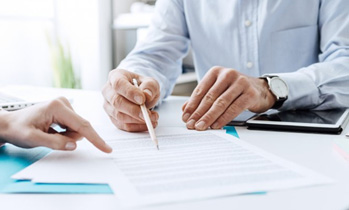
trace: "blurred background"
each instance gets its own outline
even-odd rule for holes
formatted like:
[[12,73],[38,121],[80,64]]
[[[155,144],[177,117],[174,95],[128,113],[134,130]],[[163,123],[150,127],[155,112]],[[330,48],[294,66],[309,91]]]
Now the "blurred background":
[[[0,86],[15,85],[26,85],[50,87],[79,88],[90,90],[100,90],[107,79],[108,72],[117,66],[122,59],[131,51],[138,40],[143,39],[154,10],[155,0],[0,0]],[[173,95],[189,95],[197,84],[190,52],[184,60],[182,76],[178,80]]]

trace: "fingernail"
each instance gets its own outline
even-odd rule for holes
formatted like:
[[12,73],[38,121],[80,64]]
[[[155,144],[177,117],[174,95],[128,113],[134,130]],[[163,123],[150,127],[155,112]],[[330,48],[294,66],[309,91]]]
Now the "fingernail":
[[189,120],[190,114],[189,113],[185,113],[183,116],[183,121],[186,122],[187,122],[188,118]]
[[220,128],[217,122],[215,123],[210,127],[213,129],[219,129]]
[[74,150],[76,148],[76,144],[72,142],[68,142],[65,146],[65,149],[68,150]]
[[149,89],[145,89],[144,92],[147,93],[151,98],[153,94],[152,93]]
[[108,151],[112,152],[113,150],[111,146],[107,144],[105,144],[107,149],[108,149]]
[[205,128],[205,122],[203,121],[201,121],[195,125],[195,128],[198,130],[204,130]]
[[188,121],[186,125],[187,127],[188,128],[193,129],[195,125],[195,122],[197,122],[193,119],[192,118],[189,122]]
[[143,102],[143,98],[140,96],[135,96],[134,99],[138,104],[142,104]]

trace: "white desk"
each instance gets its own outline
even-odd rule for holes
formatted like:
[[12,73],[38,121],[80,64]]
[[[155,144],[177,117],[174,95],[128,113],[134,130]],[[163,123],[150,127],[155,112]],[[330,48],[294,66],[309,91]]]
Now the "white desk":
[[[271,192],[264,195],[253,195],[235,196],[198,201],[150,207],[145,208],[148,209],[181,210],[188,209],[198,209],[202,210],[211,209],[268,209],[299,210],[303,209],[330,210],[340,210],[349,209],[349,163],[342,158],[333,148],[333,138],[347,138],[343,135],[349,131],[348,126],[341,136],[333,135],[325,135],[278,132],[256,131],[248,130],[245,128],[237,128],[239,134],[242,139],[265,150],[280,156],[286,159],[307,167],[332,178],[336,180],[335,184],[322,186],[276,192]],[[33,209],[38,210],[57,209],[81,209],[85,210],[100,209],[106,210],[113,209],[120,209],[117,199],[112,195],[81,195],[31,194],[0,194],[0,203],[1,209]],[[61,93],[74,98],[74,107],[77,112],[87,119],[91,121],[94,126],[108,125],[112,126],[102,108],[103,99],[100,93],[96,92],[69,90],[53,90],[51,91]],[[185,126],[181,121],[181,106],[186,99],[183,97],[171,97],[165,101],[160,109],[160,119],[159,126]]]

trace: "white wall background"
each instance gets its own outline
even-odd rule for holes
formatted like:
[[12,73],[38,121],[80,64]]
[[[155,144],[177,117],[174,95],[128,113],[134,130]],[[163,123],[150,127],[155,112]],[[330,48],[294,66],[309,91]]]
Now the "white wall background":
[[109,71],[112,67],[111,32],[112,11],[111,4],[111,0],[0,0],[0,86],[16,84],[42,86],[53,86],[52,69],[50,59],[50,52],[48,47],[46,34],[58,33],[63,43],[71,49],[74,65],[80,75],[83,89],[88,89],[99,90],[105,82]]
[[50,86],[52,83],[52,73],[50,61],[50,56],[45,33],[53,33],[53,18],[54,14],[53,5],[53,0],[34,0],[30,1],[22,0],[0,0],[0,81],[0,85],[6,85],[15,83],[20,84],[36,84],[42,86]]
[[112,69],[112,33],[111,28],[112,16],[111,1],[107,0],[73,0],[57,0],[57,15],[58,33],[66,42],[70,46],[74,62],[76,69],[80,69],[81,75],[82,87],[86,89],[100,90],[106,80],[109,70]]

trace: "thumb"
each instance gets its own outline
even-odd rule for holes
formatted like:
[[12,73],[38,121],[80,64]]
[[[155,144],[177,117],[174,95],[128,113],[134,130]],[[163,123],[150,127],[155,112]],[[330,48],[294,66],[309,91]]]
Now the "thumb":
[[141,89],[146,97],[146,99],[145,103],[148,108],[155,106],[160,96],[160,87],[158,82],[154,79],[150,77],[145,77],[141,79],[140,89]]

